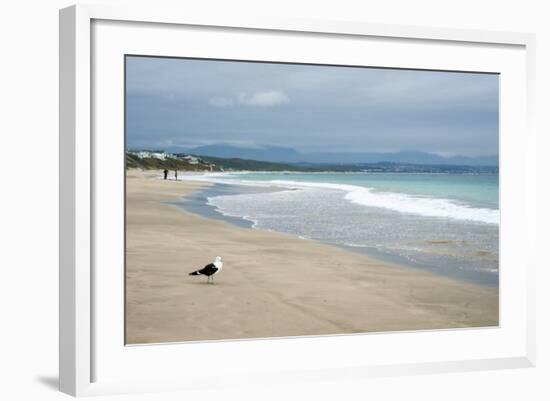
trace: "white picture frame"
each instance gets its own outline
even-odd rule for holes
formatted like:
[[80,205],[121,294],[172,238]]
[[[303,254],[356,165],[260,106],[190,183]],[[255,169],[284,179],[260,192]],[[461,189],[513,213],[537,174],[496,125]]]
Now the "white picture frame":
[[[176,47],[161,39],[190,27],[207,35],[211,29],[217,34],[261,35],[273,53],[282,46],[281,35],[312,38],[337,38],[341,41],[381,40],[388,46],[401,41],[406,46],[425,46],[426,55],[453,46],[453,52],[466,55],[452,68],[453,59],[417,62],[419,68],[506,72],[500,108],[507,113],[501,120],[501,178],[508,189],[501,192],[502,213],[507,219],[501,228],[506,234],[500,245],[515,244],[501,249],[501,256],[508,266],[517,265],[517,270],[504,268],[501,289],[501,324],[498,328],[322,337],[251,341],[231,341],[186,345],[185,354],[190,361],[205,353],[215,358],[232,359],[236,375],[225,374],[221,365],[215,386],[318,380],[535,366],[534,272],[537,261],[530,258],[535,240],[535,135],[532,125],[534,74],[534,36],[529,34],[368,24],[360,22],[326,21],[261,18],[235,20],[218,16],[188,14],[184,11],[149,8],[113,8],[106,6],[79,5],[60,10],[60,391],[76,396],[124,392],[207,388],[214,384],[200,373],[182,369],[179,373],[169,374],[177,363],[182,364],[181,344],[153,345],[154,355],[141,347],[126,347],[113,326],[120,316],[121,275],[110,278],[95,271],[102,258],[119,258],[119,251],[99,251],[98,243],[109,237],[100,220],[111,214],[118,220],[120,209],[109,212],[98,197],[121,184],[118,176],[109,182],[102,179],[101,165],[122,168],[116,155],[120,142],[120,122],[103,113],[93,98],[105,95],[91,84],[94,74],[101,74],[96,83],[111,79],[120,80],[120,70],[114,75],[103,74],[102,65],[111,65],[103,51],[118,60],[129,40],[147,32],[142,38],[138,52],[172,55]],[[413,352],[392,358],[383,348],[409,339],[414,344],[466,344],[473,352],[461,354],[465,347],[457,346],[453,353],[421,357]],[[94,139],[94,129],[110,123],[114,126],[110,141]],[[382,350],[379,355],[371,352],[368,359],[362,351],[340,358],[337,349],[368,349],[369,345]],[[120,109],[120,82],[115,82],[110,98],[113,112]],[[468,52],[474,51],[480,58],[493,48],[495,57],[484,65]],[[138,366],[152,363],[162,361],[166,369],[152,372]],[[101,299],[115,305],[113,315],[104,314]],[[299,363],[275,356],[286,353],[302,356]],[[389,58],[381,64],[406,66]],[[517,89],[518,97],[511,99],[506,95]],[[348,57],[344,51],[339,57],[342,65]],[[325,352],[320,360],[314,357],[322,348]],[[257,354],[268,362],[261,366]],[[106,363],[114,368],[107,373]],[[256,364],[254,369],[247,368],[247,364]],[[115,338],[113,345],[105,338]]]

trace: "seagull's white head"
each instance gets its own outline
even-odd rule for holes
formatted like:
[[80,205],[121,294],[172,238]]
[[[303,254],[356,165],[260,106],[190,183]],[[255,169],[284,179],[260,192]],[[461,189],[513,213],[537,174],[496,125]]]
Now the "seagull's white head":
[[218,255],[215,259],[214,265],[220,270],[223,268],[222,258],[219,256]]
[[215,262],[222,262],[222,258],[219,256],[218,256],[215,258]]

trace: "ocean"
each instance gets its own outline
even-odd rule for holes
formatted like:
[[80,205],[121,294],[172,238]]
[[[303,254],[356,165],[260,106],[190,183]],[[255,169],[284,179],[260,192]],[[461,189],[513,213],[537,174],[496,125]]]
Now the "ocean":
[[213,173],[205,175],[188,176],[184,179],[209,181],[215,184],[183,201],[181,205],[193,212],[228,221],[233,224],[284,233],[351,249],[384,260],[431,271],[438,274],[491,286],[498,286],[499,203],[498,174],[360,173],[267,173],[252,173]]

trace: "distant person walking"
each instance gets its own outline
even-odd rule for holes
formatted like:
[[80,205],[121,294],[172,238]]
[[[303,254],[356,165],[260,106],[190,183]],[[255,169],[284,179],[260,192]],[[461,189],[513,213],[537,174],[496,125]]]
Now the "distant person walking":
[[164,180],[167,180],[168,172],[168,170],[166,169],[163,170],[164,176]]
[[178,178],[178,172],[179,171],[175,170],[175,179],[177,182]]

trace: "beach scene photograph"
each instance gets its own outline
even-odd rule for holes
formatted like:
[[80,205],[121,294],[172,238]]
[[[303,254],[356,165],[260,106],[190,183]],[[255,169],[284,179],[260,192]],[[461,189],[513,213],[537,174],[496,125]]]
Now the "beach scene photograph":
[[499,325],[499,74],[268,62],[140,56],[127,56],[125,62],[125,341],[126,345],[228,340],[494,327]]

